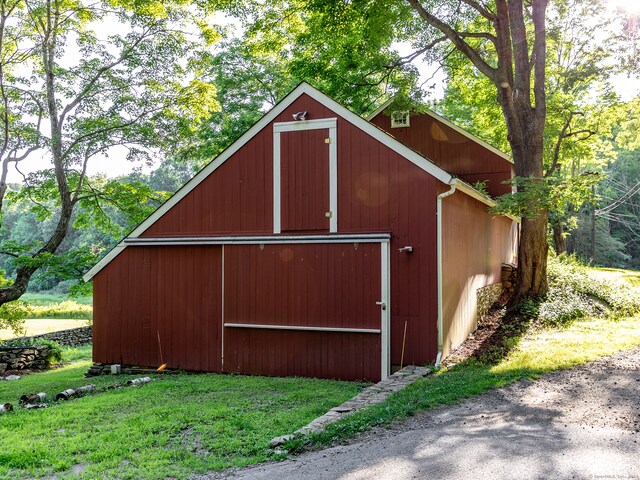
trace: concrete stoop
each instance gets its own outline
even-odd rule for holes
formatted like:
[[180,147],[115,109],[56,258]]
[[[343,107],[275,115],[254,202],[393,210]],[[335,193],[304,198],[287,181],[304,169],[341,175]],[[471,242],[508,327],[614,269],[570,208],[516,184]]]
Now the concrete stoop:
[[381,403],[394,393],[400,391],[417,380],[429,375],[432,371],[430,367],[407,366],[383,380],[372,386],[365,389],[358,395],[338,406],[331,409],[325,414],[317,418],[305,426],[295,431],[294,433],[273,438],[270,443],[270,448],[277,448],[289,440],[321,431],[328,425],[371,405]]

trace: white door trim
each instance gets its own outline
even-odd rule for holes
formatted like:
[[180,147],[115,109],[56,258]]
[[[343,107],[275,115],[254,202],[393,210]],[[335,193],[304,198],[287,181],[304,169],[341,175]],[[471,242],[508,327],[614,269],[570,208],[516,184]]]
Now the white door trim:
[[390,301],[391,297],[390,292],[390,241],[385,241],[380,243],[381,275],[381,301],[383,305],[381,307],[381,380],[386,379],[390,373],[390,318],[391,306]]
[[329,233],[336,233],[338,229],[337,165],[337,118],[322,119],[274,123],[273,130],[273,234],[281,234],[281,140],[280,136],[281,132],[325,129],[329,129],[329,186],[330,190],[329,195],[329,206],[331,214]]

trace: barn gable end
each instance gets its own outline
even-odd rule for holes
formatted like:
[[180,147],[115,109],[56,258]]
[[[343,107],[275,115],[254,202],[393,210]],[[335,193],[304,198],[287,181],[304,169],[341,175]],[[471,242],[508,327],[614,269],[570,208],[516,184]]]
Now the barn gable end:
[[444,118],[431,111],[408,113],[410,120],[408,127],[393,128],[392,123],[392,113],[385,109],[389,102],[372,114],[370,121],[402,142],[425,155],[443,169],[458,176],[466,182],[472,185],[479,181],[485,183],[488,193],[494,197],[511,193],[512,186],[507,183],[515,174],[512,160],[502,152],[451,123]]

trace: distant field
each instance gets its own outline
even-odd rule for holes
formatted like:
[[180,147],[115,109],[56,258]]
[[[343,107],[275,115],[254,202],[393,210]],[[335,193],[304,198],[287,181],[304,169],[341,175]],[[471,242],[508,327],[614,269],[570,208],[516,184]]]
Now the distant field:
[[64,294],[34,293],[26,293],[20,299],[32,305],[43,306],[53,304],[57,304],[68,301],[72,301],[84,305],[92,305],[92,296],[76,297],[72,298]]
[[[72,298],[62,294],[27,293],[21,297],[21,301],[26,302],[29,306],[29,312],[25,321],[26,336],[28,336],[75,328],[87,325],[93,317],[92,302],[92,296]],[[5,340],[19,336],[9,329],[0,329],[0,340]]]
[[608,268],[593,268],[592,271],[598,276],[605,278],[612,279],[623,280],[634,286],[640,286],[640,271],[618,269]]
[[[74,328],[80,327],[88,325],[88,321],[80,319],[27,319],[25,322],[26,336],[36,335]],[[0,329],[0,340],[6,340],[17,337],[16,336],[11,329]]]

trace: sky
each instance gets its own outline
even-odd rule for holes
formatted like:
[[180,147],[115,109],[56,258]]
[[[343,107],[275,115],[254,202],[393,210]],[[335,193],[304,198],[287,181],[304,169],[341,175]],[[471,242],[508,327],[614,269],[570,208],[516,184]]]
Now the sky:
[[[126,160],[126,149],[117,147],[110,150],[108,156],[96,157],[89,162],[88,171],[89,175],[104,174],[110,177],[125,175],[135,170],[149,173],[155,166],[142,165],[138,163],[133,163]],[[612,79],[614,87],[623,100],[628,100],[640,94],[640,80],[636,78],[630,78],[625,75],[618,75]],[[423,63],[416,64],[421,76],[421,81],[426,81],[430,84],[436,83],[434,95],[430,100],[440,98],[443,94],[443,83],[445,78],[442,72],[434,72],[434,67]],[[43,149],[34,153],[27,159],[20,163],[20,171],[25,174],[45,168],[50,165],[47,152]],[[622,9],[628,12],[640,14],[640,0],[609,0],[609,9]],[[106,25],[102,24],[97,28],[104,36],[124,32],[124,27],[116,22],[110,22]],[[14,168],[9,168],[8,183],[21,183],[22,175]],[[398,48],[401,54],[406,54],[411,52],[410,46],[399,44]],[[64,60],[69,63],[77,61],[78,55],[70,52]],[[224,23],[223,17],[214,19],[215,23]]]

